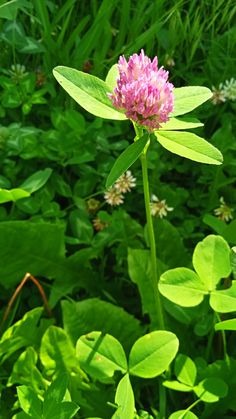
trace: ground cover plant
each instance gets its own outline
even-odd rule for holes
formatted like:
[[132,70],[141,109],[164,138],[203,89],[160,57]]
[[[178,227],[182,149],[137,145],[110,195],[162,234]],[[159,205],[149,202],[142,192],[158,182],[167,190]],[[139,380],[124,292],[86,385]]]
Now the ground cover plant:
[[[12,0],[0,2],[1,50],[0,86],[0,156],[1,162],[0,185],[0,301],[1,327],[0,350],[0,418],[83,418],[92,419],[229,418],[235,416],[235,320],[236,304],[235,281],[236,270],[235,171],[235,108],[236,92],[235,69],[236,35],[233,24],[236,10],[231,1],[197,2],[102,1],[98,2]],[[158,86],[157,92],[144,88]]]

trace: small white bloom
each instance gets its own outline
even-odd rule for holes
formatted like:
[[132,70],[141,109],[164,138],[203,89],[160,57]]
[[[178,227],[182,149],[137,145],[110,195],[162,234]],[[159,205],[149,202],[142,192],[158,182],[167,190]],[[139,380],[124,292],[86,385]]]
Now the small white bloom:
[[235,101],[236,99],[236,80],[233,78],[229,79],[231,80],[226,80],[223,86],[223,92],[225,96],[228,100]]
[[212,88],[212,92],[213,94],[211,100],[214,105],[221,104],[219,103],[224,103],[226,101],[226,97],[223,88],[223,84],[221,83],[218,88],[218,89],[213,86]]
[[236,99],[236,80],[233,78],[229,79],[231,80],[227,80],[223,83],[220,83],[218,88],[212,87],[213,97],[212,95],[211,101],[216,105],[227,101],[227,100],[231,101],[235,101]]
[[124,193],[130,192],[132,187],[133,189],[136,185],[136,178],[132,176],[132,174],[130,170],[128,170],[128,171],[118,178],[114,185],[114,189],[115,187],[119,192]]
[[107,190],[104,195],[104,198],[107,203],[112,206],[117,206],[124,203],[124,198],[122,194],[119,190],[114,187],[112,187]]
[[230,208],[225,202],[223,197],[220,197],[220,207],[214,209],[214,214],[220,219],[227,222],[233,219],[233,215],[232,214],[234,210],[235,209]]
[[166,200],[159,200],[157,196],[153,194],[152,193],[150,205],[152,215],[161,218],[166,217],[168,212],[174,210],[174,208],[167,205]]

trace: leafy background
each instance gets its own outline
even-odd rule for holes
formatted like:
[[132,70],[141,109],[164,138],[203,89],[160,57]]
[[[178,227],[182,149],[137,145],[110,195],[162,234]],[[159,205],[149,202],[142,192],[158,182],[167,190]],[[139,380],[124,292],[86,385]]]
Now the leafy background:
[[[40,280],[53,310],[53,318],[43,318],[38,327],[39,311],[33,311],[29,318],[32,336],[28,337],[20,330],[21,344],[15,343],[13,336],[7,343],[0,342],[0,356],[4,362],[0,378],[2,410],[0,417],[7,419],[15,412],[15,385],[41,386],[39,392],[48,387],[47,377],[61,366],[57,352],[45,360],[42,354],[38,361],[38,351],[45,351],[45,333],[57,333],[63,352],[82,335],[98,329],[120,340],[127,354],[134,342],[148,330],[150,309],[141,303],[140,295],[143,284],[138,284],[135,271],[127,261],[128,254],[136,266],[139,250],[145,266],[146,230],[140,166],[136,161],[131,170],[137,181],[137,188],[126,196],[124,205],[114,209],[104,201],[105,184],[107,176],[116,158],[133,141],[133,134],[129,121],[112,122],[90,116],[66,95],[52,76],[52,69],[58,65],[67,65],[103,78],[121,54],[129,55],[143,48],[149,56],[158,55],[159,65],[164,65],[170,71],[170,79],[177,87],[197,84],[215,88],[235,75],[236,39],[235,21],[236,7],[230,0],[202,1],[139,1],[131,0],[52,1],[2,0],[0,4],[0,48],[1,52],[0,85],[0,189],[0,313],[3,317],[8,301],[27,271]],[[196,243],[212,232],[222,235],[230,245],[236,245],[236,222],[234,218],[228,225],[214,216],[214,209],[220,206],[219,200],[222,195],[231,208],[236,208],[235,175],[236,148],[235,125],[236,101],[228,101],[216,105],[211,100],[194,113],[205,125],[196,132],[219,148],[224,156],[224,164],[218,167],[196,164],[171,154],[156,144],[152,146],[149,156],[151,191],[174,208],[167,219],[155,219],[158,257],[163,271],[181,266],[192,267],[191,256]],[[79,370],[71,388],[72,400],[82,407],[78,413],[72,404],[69,409],[80,417],[99,416],[107,419],[115,410],[105,402],[114,400],[114,387],[93,381],[85,389],[83,373]],[[169,328],[179,336],[192,335],[194,344],[190,343],[192,357],[205,353],[206,339],[204,334],[194,333],[191,320],[198,317],[197,330],[212,319],[206,309],[201,319],[199,307],[183,309],[166,300],[165,305],[169,316]],[[42,305],[41,297],[33,283],[27,282],[3,326],[4,330],[32,309]],[[155,417],[158,403],[153,384],[134,380],[138,411],[147,411]],[[24,379],[16,377],[20,353],[34,371],[30,380],[23,371]],[[93,220],[98,215],[108,226],[98,233],[94,228]],[[75,368],[72,355],[62,362],[68,371]],[[181,407],[176,396],[169,407],[169,413]],[[214,417],[215,413],[213,408],[200,417]],[[180,350],[190,354],[187,341]],[[201,366],[202,378],[204,367],[211,376],[210,367]],[[222,416],[227,410],[226,401],[222,408]],[[214,368],[224,369],[219,362]],[[94,208],[91,198],[98,200]],[[232,400],[229,408],[236,409]],[[58,329],[51,329],[53,323]]]

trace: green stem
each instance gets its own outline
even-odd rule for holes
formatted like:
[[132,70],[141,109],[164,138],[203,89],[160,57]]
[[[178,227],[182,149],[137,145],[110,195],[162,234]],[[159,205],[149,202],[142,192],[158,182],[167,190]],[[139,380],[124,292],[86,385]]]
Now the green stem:
[[197,404],[201,402],[201,399],[198,399],[194,402],[186,409],[185,410],[179,418],[180,419],[184,419],[184,418],[188,412],[192,410],[192,408],[196,406]]
[[147,225],[149,242],[151,257],[152,274],[151,277],[151,284],[153,291],[154,298],[156,311],[158,320],[157,319],[158,324],[157,325],[159,329],[165,329],[164,323],[164,319],[161,302],[158,286],[157,263],[156,258],[156,244],[155,239],[152,219],[150,205],[150,199],[149,186],[147,164],[147,160],[146,155],[149,142],[146,147],[141,156],[142,173],[143,181],[144,194]]
[[159,379],[159,416],[161,419],[165,419],[166,417],[166,389],[163,385],[162,382],[164,381],[161,379]]
[[[224,330],[221,330],[222,339],[224,355],[225,359],[227,365],[230,366],[230,360],[229,356],[227,352],[227,348],[226,335]],[[219,313],[215,312],[215,316],[216,316],[218,322],[221,322],[221,319]]]

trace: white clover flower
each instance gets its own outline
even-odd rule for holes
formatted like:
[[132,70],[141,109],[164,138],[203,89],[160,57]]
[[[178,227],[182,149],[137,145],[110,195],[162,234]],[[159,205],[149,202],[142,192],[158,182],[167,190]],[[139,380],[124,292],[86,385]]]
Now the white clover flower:
[[166,200],[159,200],[157,196],[153,194],[152,193],[150,205],[152,215],[161,218],[166,217],[168,212],[174,210],[174,208],[167,205]]
[[212,92],[213,94],[211,100],[214,105],[221,104],[219,103],[224,103],[226,101],[226,97],[223,88],[223,84],[221,83],[218,88],[212,87]]
[[112,206],[117,206],[124,203],[124,197],[120,191],[114,187],[112,187],[107,190],[104,195],[104,198],[107,203]]
[[132,174],[130,170],[128,170],[128,171],[118,178],[114,185],[114,188],[118,190],[118,191],[122,193],[126,193],[131,191],[131,188],[134,188],[136,185],[136,178],[132,176]]
[[215,105],[226,102],[227,100],[231,101],[235,101],[236,99],[236,80],[233,78],[229,79],[231,80],[227,80],[223,83],[220,83],[218,88],[212,87],[213,96],[212,96],[211,100]]
[[226,80],[223,86],[223,92],[225,96],[228,100],[235,101],[236,99],[236,80],[233,78],[229,79],[231,80]]
[[214,213],[217,217],[223,221],[227,222],[233,219],[233,215],[232,214],[234,210],[235,209],[230,208],[225,202],[223,197],[220,197],[220,207],[214,209]]

